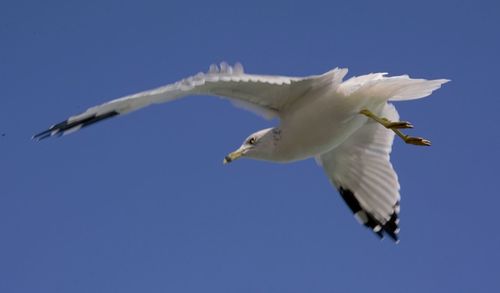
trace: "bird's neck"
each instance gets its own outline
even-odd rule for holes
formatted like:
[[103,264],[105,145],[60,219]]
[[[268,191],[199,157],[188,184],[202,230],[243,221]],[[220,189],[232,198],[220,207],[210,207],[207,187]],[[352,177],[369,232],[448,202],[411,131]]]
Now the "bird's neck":
[[275,147],[278,145],[281,140],[282,131],[281,128],[277,127],[274,128],[273,127],[271,131],[273,143]]

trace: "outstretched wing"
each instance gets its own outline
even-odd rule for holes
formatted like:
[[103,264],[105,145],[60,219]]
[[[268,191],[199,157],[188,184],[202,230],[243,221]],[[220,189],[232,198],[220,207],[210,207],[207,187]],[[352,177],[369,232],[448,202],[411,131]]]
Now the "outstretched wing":
[[154,89],[123,97],[91,108],[80,114],[73,116],[62,122],[54,125],[32,138],[39,140],[54,136],[68,134],[95,123],[115,116],[131,112],[153,104],[168,102],[189,95],[209,95],[229,98],[236,105],[256,112],[268,118],[276,117],[284,107],[305,95],[311,88],[321,85],[327,80],[334,81],[336,76],[345,75],[345,70],[335,69],[322,75],[303,77],[269,76],[244,74],[242,65],[238,63],[231,67],[226,63],[221,63],[220,66],[212,65],[207,73],[200,73],[171,84]]
[[[398,178],[390,162],[390,154],[394,137],[394,133],[375,122],[370,120],[345,142],[333,150],[318,157],[318,161],[323,167],[330,180],[336,187],[344,200],[359,221],[382,238],[385,233],[398,242],[398,224],[399,202],[400,198]],[[381,115],[393,121],[398,121],[399,116],[394,106],[386,103]]]

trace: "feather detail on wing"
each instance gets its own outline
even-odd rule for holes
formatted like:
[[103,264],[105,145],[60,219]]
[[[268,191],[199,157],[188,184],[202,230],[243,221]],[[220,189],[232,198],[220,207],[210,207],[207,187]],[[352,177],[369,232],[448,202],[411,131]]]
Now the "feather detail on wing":
[[35,135],[34,139],[39,140],[53,136],[68,134],[102,120],[137,110],[152,104],[169,102],[182,97],[192,95],[204,95],[217,96],[230,99],[235,105],[257,113],[267,118],[277,117],[282,109],[305,95],[311,89],[329,83],[340,82],[347,71],[340,69],[335,69],[321,75],[302,77],[274,76],[245,74],[242,65],[238,63],[231,67],[224,62],[219,65],[211,65],[208,72],[195,75],[165,86],[116,99],[100,105],[92,107],[80,114],[73,116],[62,122],[54,125],[45,131]]
[[[374,231],[378,236],[383,237],[384,233],[398,242],[398,224],[399,202],[400,198],[398,178],[390,162],[390,154],[395,133],[386,129],[377,123],[370,120],[355,133],[345,142],[329,152],[320,156],[316,159],[323,167],[325,172],[357,219],[363,224]],[[386,104],[381,115],[393,121],[397,121],[399,117],[395,107],[390,104]]]

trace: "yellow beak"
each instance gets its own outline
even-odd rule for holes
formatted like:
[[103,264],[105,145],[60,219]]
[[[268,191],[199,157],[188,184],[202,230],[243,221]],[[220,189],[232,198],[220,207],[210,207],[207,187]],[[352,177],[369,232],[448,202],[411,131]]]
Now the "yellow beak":
[[238,150],[229,154],[224,158],[223,163],[224,164],[230,163],[231,162],[239,158],[243,155],[244,151],[242,150]]

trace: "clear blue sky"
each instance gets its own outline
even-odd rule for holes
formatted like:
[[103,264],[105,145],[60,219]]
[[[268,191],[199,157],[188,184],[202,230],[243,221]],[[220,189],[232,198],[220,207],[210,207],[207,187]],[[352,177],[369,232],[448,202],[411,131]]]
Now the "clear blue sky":
[[[3,1],[0,10],[0,292],[389,292],[500,292],[499,178],[500,151],[498,75],[500,44],[500,5],[498,1],[245,1],[166,1]],[[402,184],[401,244],[380,240],[354,220],[350,211],[312,160],[286,165],[244,160],[223,167],[222,156],[237,147],[249,133],[273,124],[215,98],[194,97],[166,105],[161,105],[102,123],[70,136],[37,143],[30,141],[31,135],[88,107],[130,93],[166,84],[208,68],[209,63],[224,61],[242,62],[250,73],[297,75],[318,74],[337,66],[350,67],[350,76],[380,71],[426,78],[448,78],[453,80],[428,99],[396,104],[402,117],[417,125],[411,133],[432,139],[433,147],[422,148],[395,143],[392,159]]]

